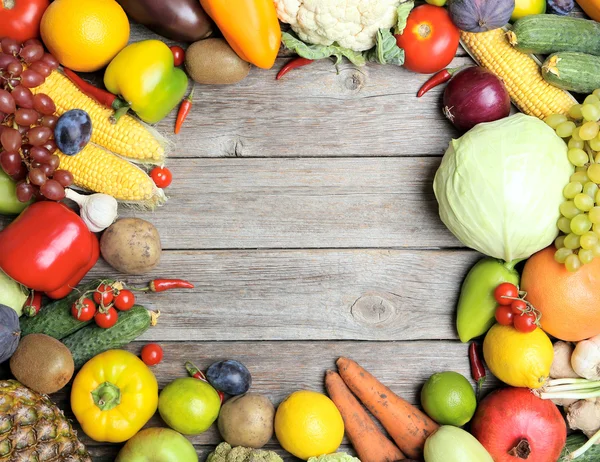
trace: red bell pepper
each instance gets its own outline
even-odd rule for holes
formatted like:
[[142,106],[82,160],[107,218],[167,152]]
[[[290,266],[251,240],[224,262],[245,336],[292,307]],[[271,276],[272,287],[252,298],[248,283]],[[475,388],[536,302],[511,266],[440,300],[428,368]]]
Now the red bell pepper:
[[33,290],[48,293],[50,297],[66,296],[85,275],[98,259],[98,244],[97,237],[91,233],[81,218],[64,204],[48,201],[34,203],[26,209],[10,224],[0,232],[0,269],[16,281]]
[[5,37],[7,36],[16,40],[20,43],[32,38],[37,38],[40,34],[40,24],[43,14],[50,4],[49,0],[0,0],[0,37]]

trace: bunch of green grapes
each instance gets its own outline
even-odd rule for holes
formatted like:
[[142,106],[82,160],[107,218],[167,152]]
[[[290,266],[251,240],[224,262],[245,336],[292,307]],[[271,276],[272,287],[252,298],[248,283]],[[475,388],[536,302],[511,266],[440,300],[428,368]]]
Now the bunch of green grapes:
[[564,263],[568,271],[576,271],[584,264],[590,263],[594,258],[600,256],[600,121],[600,88],[584,99],[583,104],[575,104],[569,110],[568,115],[554,114],[547,117],[544,121],[556,131],[557,135],[568,141],[568,159],[575,167],[575,172],[570,178],[570,182],[564,187],[563,194],[566,199],[560,206],[560,216],[557,225],[561,232],[555,241],[555,258],[557,262]]

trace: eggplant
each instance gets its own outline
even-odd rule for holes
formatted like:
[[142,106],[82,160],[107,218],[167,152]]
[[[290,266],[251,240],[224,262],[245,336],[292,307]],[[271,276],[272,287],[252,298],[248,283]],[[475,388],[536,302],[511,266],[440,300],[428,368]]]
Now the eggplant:
[[199,0],[117,0],[130,18],[162,36],[173,40],[185,42],[194,42],[209,37],[213,31],[213,25],[210,19],[201,6]]

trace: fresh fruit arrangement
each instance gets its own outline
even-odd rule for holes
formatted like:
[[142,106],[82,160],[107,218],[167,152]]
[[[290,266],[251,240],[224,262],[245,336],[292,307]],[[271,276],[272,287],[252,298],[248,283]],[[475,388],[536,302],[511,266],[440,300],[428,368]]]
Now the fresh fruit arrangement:
[[[18,217],[0,231],[0,362],[6,361],[15,379],[0,383],[0,461],[92,460],[70,424],[47,396],[70,386],[70,410],[88,438],[98,442],[124,443],[116,462],[199,462],[198,453],[187,437],[205,433],[215,424],[223,441],[208,457],[208,462],[282,462],[278,453],[265,449],[274,436],[283,450],[308,462],[483,462],[597,460],[600,435],[600,332],[598,288],[600,278],[600,206],[600,26],[594,21],[567,16],[575,4],[570,0],[450,0],[431,0],[420,6],[398,0],[350,2],[342,9],[336,0],[322,0],[317,8],[308,0],[202,1],[110,0],[13,0],[0,3],[0,213]],[[168,345],[145,341],[138,355],[122,349],[150,330],[160,314],[137,303],[144,293],[194,289],[193,283],[180,279],[153,279],[144,288],[115,275],[95,280],[85,279],[100,257],[117,272],[135,277],[158,269],[163,248],[158,228],[142,218],[117,218],[121,202],[148,209],[164,204],[174,175],[164,165],[171,144],[152,127],[179,106],[174,132],[180,134],[193,107],[195,85],[236,85],[255,68],[272,69],[281,46],[296,55],[278,73],[276,79],[321,59],[400,66],[411,72],[434,73],[417,96],[445,82],[442,112],[463,135],[450,143],[432,185],[444,224],[463,244],[484,254],[468,273],[460,291],[456,321],[458,337],[464,343],[483,337],[482,358],[477,340],[467,347],[476,391],[466,377],[454,371],[438,371],[422,384],[419,408],[400,397],[352,359],[339,357],[336,370],[325,371],[325,393],[298,388],[276,406],[253,379],[253,364],[215,357],[204,373],[191,362],[160,389],[153,371],[174,360]],[[130,42],[130,18],[169,38],[188,42],[185,48],[155,39]],[[479,65],[448,69],[460,42]],[[481,387],[486,378],[485,362],[491,373],[508,386],[481,398]],[[105,88],[96,87],[76,72],[99,72]],[[346,434],[359,458],[337,452]],[[581,0],[584,11],[599,20],[599,5]],[[143,428],[158,413],[166,428]],[[61,202],[66,199],[78,204],[78,213]],[[510,100],[525,114],[511,115]],[[567,91],[592,94],[577,99]],[[588,437],[567,435],[567,427]],[[94,193],[79,195],[72,186]],[[534,54],[548,55],[542,64]]]

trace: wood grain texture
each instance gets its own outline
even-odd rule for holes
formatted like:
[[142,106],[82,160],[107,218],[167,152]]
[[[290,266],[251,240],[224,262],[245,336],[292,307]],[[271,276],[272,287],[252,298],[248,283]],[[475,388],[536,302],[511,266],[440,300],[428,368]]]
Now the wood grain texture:
[[[449,341],[383,342],[376,343],[323,341],[323,342],[161,342],[165,353],[163,362],[153,368],[161,389],[176,378],[186,376],[183,363],[188,359],[202,369],[206,369],[212,362],[223,359],[237,359],[247,366],[253,377],[252,390],[267,395],[276,406],[292,392],[302,389],[324,392],[323,382],[325,370],[335,368],[335,360],[341,356],[350,357],[362,365],[394,392],[415,405],[419,405],[420,388],[430,375],[436,372],[451,370],[461,373],[470,379],[467,345]],[[199,446],[199,452],[205,456],[221,439],[214,425],[207,432],[189,438],[193,443]],[[101,457],[109,457],[117,452],[119,446],[100,444],[83,437],[85,444]],[[67,417],[72,417],[68,403],[70,386],[51,396],[66,413]],[[126,348],[137,355],[143,343],[135,342]],[[165,426],[158,414],[146,426]],[[491,378],[485,385],[486,392],[497,386],[498,382]],[[276,443],[274,439],[269,446],[276,449]]]
[[[480,255],[472,251],[356,250],[284,250],[280,251],[173,251],[165,252],[158,268],[148,275],[123,278],[132,284],[141,286],[154,277],[187,278],[196,285],[195,289],[170,291],[159,294],[139,294],[138,301],[152,310],[161,310],[159,324],[144,335],[143,339],[160,341],[175,340],[203,341],[210,340],[316,340],[337,339],[374,340],[456,339],[454,313],[460,286],[465,275]],[[115,273],[102,261],[90,273],[90,277],[106,277]]]

